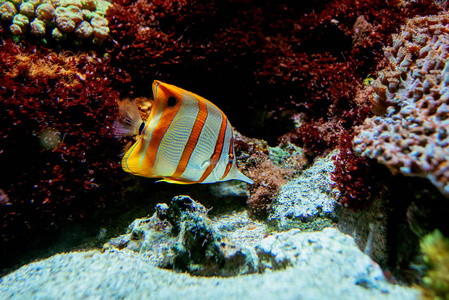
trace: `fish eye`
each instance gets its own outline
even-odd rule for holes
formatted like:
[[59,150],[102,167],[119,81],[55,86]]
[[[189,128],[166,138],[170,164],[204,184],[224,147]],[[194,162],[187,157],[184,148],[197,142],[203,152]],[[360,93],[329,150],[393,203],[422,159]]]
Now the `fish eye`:
[[175,97],[171,96],[170,96],[167,101],[167,106],[170,107],[174,107],[177,103],[177,99]]
[[145,123],[143,122],[142,121],[139,127],[138,132],[139,135],[143,133],[142,132],[145,126]]

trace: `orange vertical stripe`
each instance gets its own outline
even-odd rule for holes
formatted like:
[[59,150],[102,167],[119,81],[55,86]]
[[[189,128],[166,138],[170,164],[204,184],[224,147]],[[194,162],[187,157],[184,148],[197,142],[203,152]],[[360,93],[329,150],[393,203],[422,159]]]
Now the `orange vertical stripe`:
[[198,181],[200,183],[204,181],[210,174],[213,170],[218,162],[219,161],[223,146],[224,142],[227,124],[227,117],[222,112],[222,121],[219,133],[219,135],[217,139],[215,147],[211,160],[210,164],[201,177]]
[[228,152],[229,158],[230,158],[223,175],[221,179],[219,180],[223,180],[228,174],[232,166],[234,158],[234,153],[233,149],[234,141],[234,135],[232,127],[231,130],[231,139]]
[[[164,136],[177,114],[182,104],[182,99],[177,99],[178,103],[174,107],[170,108],[165,107],[158,122],[155,126],[151,134],[151,139],[150,139],[148,147],[145,152],[145,156],[146,154],[148,159],[146,162],[146,167],[153,170],[156,160],[160,144]],[[163,105],[165,106],[165,102]]]
[[208,114],[206,102],[201,99],[196,98],[198,105],[199,110],[190,135],[182,154],[176,170],[170,177],[176,179],[180,177],[184,172],[189,162],[193,152],[197,144],[205,123]]

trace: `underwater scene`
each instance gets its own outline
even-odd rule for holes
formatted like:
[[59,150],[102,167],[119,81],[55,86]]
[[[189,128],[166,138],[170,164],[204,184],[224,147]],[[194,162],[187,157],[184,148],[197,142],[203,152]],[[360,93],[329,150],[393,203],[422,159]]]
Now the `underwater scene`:
[[429,0],[266,0],[0,0],[0,299],[449,299],[449,14],[447,1]]

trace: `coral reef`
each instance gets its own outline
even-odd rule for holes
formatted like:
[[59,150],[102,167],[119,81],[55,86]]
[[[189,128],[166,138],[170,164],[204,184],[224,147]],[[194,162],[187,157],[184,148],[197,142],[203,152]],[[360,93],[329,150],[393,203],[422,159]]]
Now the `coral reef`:
[[212,276],[231,276],[256,272],[256,263],[252,257],[251,253],[247,248],[238,246],[222,234],[214,229],[212,222],[207,216],[207,211],[205,207],[187,196],[178,196],[173,198],[169,205],[159,203],[156,207],[156,212],[151,218],[137,219],[129,227],[126,235],[111,240],[104,246],[106,249],[115,248],[121,249],[126,248],[137,252],[149,258],[152,263],[159,267],[177,270],[182,272],[186,271],[193,275]]
[[16,0],[3,0],[0,6],[1,19],[4,21],[11,21],[9,30],[13,36],[21,36],[29,32],[34,36],[43,38],[50,36],[57,41],[61,41],[67,38],[71,39],[70,33],[74,32],[77,38],[82,39],[89,39],[95,44],[102,44],[109,34],[108,21],[105,17],[107,10],[111,5],[107,0]]
[[[273,202],[284,184],[314,160],[338,148],[341,154],[335,156],[335,168],[330,177],[341,193],[340,203],[352,208],[367,208],[376,192],[372,179],[378,174],[369,159],[354,155],[351,144],[355,127],[371,114],[368,98],[383,89],[377,82],[365,89],[363,84],[370,84],[368,78],[385,65],[382,49],[384,45],[398,46],[391,36],[407,18],[417,15],[427,16],[441,11],[445,6],[432,0],[412,1],[360,1],[348,0],[326,1],[212,1],[200,0],[186,1],[114,0],[107,13],[93,14],[100,2],[85,0],[21,1],[0,0],[2,18],[0,66],[2,84],[0,110],[9,112],[0,116],[0,135],[6,143],[0,146],[0,161],[2,168],[0,186],[0,213],[3,239],[17,239],[18,234],[58,227],[70,220],[78,219],[123,198],[110,196],[122,188],[136,191],[144,186],[126,182],[116,183],[122,173],[117,167],[120,145],[108,136],[117,97],[151,96],[149,81],[160,79],[196,91],[221,107],[236,127],[246,135],[264,139],[268,142],[236,137],[236,153],[241,169],[250,171],[255,182],[248,203],[250,217],[265,217],[274,211]],[[198,236],[184,234],[187,227],[174,230],[177,219],[168,217],[164,222],[154,219],[137,222],[131,232],[145,235],[141,229],[151,223],[160,234],[169,227],[178,233],[163,264],[202,274],[221,267],[220,243],[209,239],[209,231],[198,231]],[[45,41],[60,46],[63,38],[104,42],[99,48],[108,54],[92,51],[85,54],[57,53],[46,50]],[[369,215],[374,219],[361,219],[365,226],[349,233],[363,237],[385,233],[389,211],[386,206],[382,213]],[[242,208],[242,203],[230,203],[229,199],[207,196],[207,206],[224,210],[233,205]],[[222,185],[213,194],[247,197],[246,191],[235,186]],[[183,211],[183,215],[193,214],[204,228],[211,229],[202,209]],[[177,190],[148,184],[144,200],[154,200],[154,190]],[[381,252],[391,245],[382,240],[368,238],[363,241],[379,242],[379,248],[368,252]],[[138,248],[145,244],[140,235],[133,240],[130,232],[128,244]],[[305,203],[296,197],[291,209],[304,212]],[[246,219],[243,227],[257,228],[256,239],[264,231]],[[305,224],[311,227],[328,226],[332,221],[324,218],[321,223]],[[391,104],[376,101],[378,114]],[[295,194],[297,186],[291,185],[282,196]],[[191,250],[202,255],[194,256],[191,265],[186,258]],[[197,262],[205,255],[210,258],[205,268]],[[271,147],[286,131],[280,147]],[[413,224],[419,223],[417,213],[410,213]],[[326,198],[326,208],[336,204],[334,199]],[[301,178],[306,186],[309,174],[306,170]],[[32,47],[31,40],[40,42],[41,47]],[[16,44],[5,37],[13,33]],[[295,130],[291,118],[292,114],[298,122]],[[304,151],[293,148],[293,144],[303,147]],[[333,188],[326,184],[324,194]],[[205,240],[204,249],[197,244]],[[381,227],[375,218],[382,219]],[[192,225],[187,231],[196,230]]]
[[[369,204],[370,195],[375,189],[372,185],[372,163],[367,159],[358,157],[353,152],[349,143],[341,143],[342,139],[352,139],[354,127],[361,124],[370,115],[370,108],[366,97],[360,97],[363,79],[375,72],[378,64],[382,62],[382,46],[391,42],[391,36],[406,19],[417,14],[424,15],[437,12],[442,9],[430,1],[418,3],[404,3],[400,1],[387,2],[375,1],[366,2],[350,1],[336,1],[326,5],[299,19],[295,38],[301,42],[298,51],[286,41],[285,51],[289,51],[289,55],[283,55],[283,64],[276,64],[285,68],[284,75],[292,64],[296,66],[295,72],[289,72],[284,84],[288,90],[294,77],[298,89],[296,95],[290,97],[297,106],[296,110],[302,115],[297,130],[282,137],[284,141],[290,141],[302,147],[308,156],[313,157],[326,154],[337,147],[344,156],[336,156],[335,160],[338,167],[334,172],[334,180],[343,194],[342,203],[352,208],[359,208]],[[267,76],[274,76],[267,71]]]
[[402,32],[393,36],[393,45],[385,48],[384,52],[389,65],[380,72],[378,77],[373,84],[375,92],[370,98],[375,112],[383,115],[368,118],[355,130],[354,145],[354,150],[359,155],[377,159],[378,163],[385,164],[394,174],[401,173],[408,176],[418,176],[428,178],[444,195],[449,196],[449,166],[448,162],[449,152],[448,116],[449,112],[449,59],[447,29],[449,25],[449,13],[445,12],[435,16],[417,17],[409,20],[402,28]]
[[[117,157],[121,151],[117,141],[110,136],[110,130],[115,114],[117,93],[112,90],[106,77],[105,61],[92,55],[82,54],[74,55],[68,52],[55,53],[45,49],[39,48],[25,42],[21,45],[16,44],[10,39],[5,39],[0,49],[0,80],[2,84],[0,91],[0,136],[2,140],[0,147],[0,187],[9,198],[9,204],[0,206],[2,252],[15,251],[11,243],[23,243],[23,238],[30,235],[42,235],[72,221],[94,214],[120,194],[121,187],[116,184],[123,176],[119,168]],[[2,258],[8,259],[8,255],[3,254]]]
[[423,277],[421,287],[424,299],[449,299],[449,239],[443,236],[439,230],[436,230],[429,234],[422,239],[420,243],[424,261],[426,267],[425,276]]

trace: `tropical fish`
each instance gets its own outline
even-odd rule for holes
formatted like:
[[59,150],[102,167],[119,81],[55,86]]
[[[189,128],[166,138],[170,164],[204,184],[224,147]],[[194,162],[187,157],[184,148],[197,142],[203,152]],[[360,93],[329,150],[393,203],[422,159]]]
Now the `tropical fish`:
[[253,181],[241,173],[236,166],[234,147],[234,134],[233,129],[226,115],[216,106],[205,98],[180,88],[155,80],[152,85],[154,98],[153,106],[147,121],[142,121],[140,113],[135,102],[124,102],[120,108],[121,119],[114,124],[114,132],[116,136],[121,137],[129,135],[138,135],[137,140],[125,154],[122,160],[122,166],[125,171],[137,175],[152,178],[164,178],[160,181],[179,184],[210,183],[232,180],[241,180],[252,185]]

